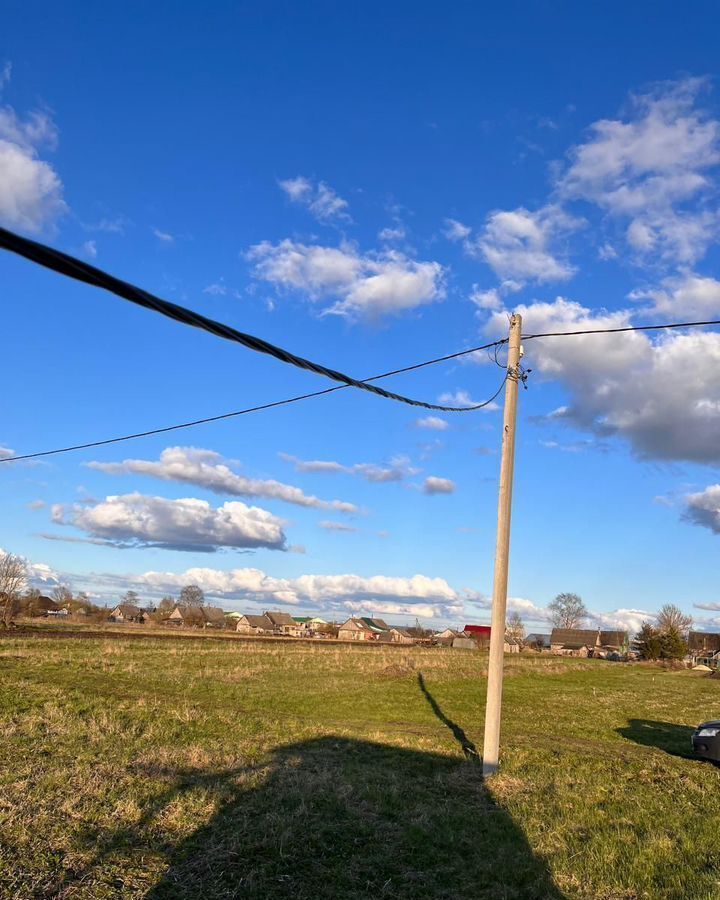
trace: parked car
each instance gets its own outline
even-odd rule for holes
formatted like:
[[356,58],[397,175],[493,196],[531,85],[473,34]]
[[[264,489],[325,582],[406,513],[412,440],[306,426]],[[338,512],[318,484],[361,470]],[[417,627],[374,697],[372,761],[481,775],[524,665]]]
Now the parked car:
[[720,763],[720,720],[712,720],[699,725],[693,734],[691,739],[693,750],[698,757]]

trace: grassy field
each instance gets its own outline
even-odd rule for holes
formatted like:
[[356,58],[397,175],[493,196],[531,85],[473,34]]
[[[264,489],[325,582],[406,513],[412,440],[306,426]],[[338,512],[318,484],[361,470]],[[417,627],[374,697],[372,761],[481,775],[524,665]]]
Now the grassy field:
[[483,785],[476,748],[482,746],[485,658],[464,651],[156,638],[128,639],[109,633],[84,637],[0,636],[0,892],[5,897],[290,898],[692,898],[720,898],[720,842],[718,838],[720,770],[689,758],[689,732],[699,720],[720,714],[720,681],[694,673],[552,657],[509,659],[504,711],[502,773]]

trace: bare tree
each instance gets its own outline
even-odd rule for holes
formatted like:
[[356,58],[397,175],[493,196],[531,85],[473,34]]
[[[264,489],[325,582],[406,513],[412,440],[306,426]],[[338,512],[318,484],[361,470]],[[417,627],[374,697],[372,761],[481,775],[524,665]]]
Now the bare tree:
[[192,607],[202,607],[204,604],[204,593],[198,585],[192,584],[183,587],[180,593],[180,605]]
[[568,629],[577,628],[582,625],[587,616],[587,610],[581,597],[574,593],[560,593],[548,606],[552,622],[555,627]]
[[64,584],[59,584],[54,588],[52,596],[53,600],[60,606],[63,607],[72,601],[73,597],[72,592],[68,586]]
[[0,558],[0,606],[2,610],[2,617],[0,624],[6,628],[10,626],[17,610],[21,593],[26,583],[27,573],[27,566],[25,560],[21,557],[13,554],[5,553]]
[[132,590],[128,590],[125,594],[121,599],[121,602],[132,605],[137,605],[140,599],[138,593]]
[[676,633],[682,636],[687,635],[693,621],[691,616],[683,612],[680,608],[673,604],[665,604],[660,610],[656,617],[657,630],[662,634]]
[[517,643],[522,644],[525,636],[525,626],[518,612],[514,612],[509,618],[507,622],[506,631]]
[[175,601],[173,597],[169,595],[165,595],[161,600],[158,606],[158,611],[163,612],[171,612],[175,605]]

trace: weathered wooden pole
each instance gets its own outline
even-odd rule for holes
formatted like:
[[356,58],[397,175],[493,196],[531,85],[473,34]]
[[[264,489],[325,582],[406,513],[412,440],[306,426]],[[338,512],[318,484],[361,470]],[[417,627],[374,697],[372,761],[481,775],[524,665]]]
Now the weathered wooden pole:
[[488,667],[488,677],[483,756],[483,777],[493,775],[498,769],[503,678],[504,644],[506,620],[510,532],[516,424],[520,370],[522,316],[513,313],[510,320],[507,376],[504,407],[496,547],[493,590],[490,645]]

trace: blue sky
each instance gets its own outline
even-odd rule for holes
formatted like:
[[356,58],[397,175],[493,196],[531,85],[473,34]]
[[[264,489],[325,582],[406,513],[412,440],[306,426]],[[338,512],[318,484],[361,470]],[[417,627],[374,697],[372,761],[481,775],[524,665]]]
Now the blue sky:
[[[122,9],[9,3],[0,40],[0,223],[74,253],[147,289],[361,378],[501,337],[513,308],[524,312],[526,331],[720,318],[718,174],[720,117],[715,4],[624,4],[512,3],[486,10],[475,4],[211,4],[124,4]],[[0,466],[0,548],[26,555],[40,584],[63,580],[108,602],[133,587],[148,601],[196,581],[225,608],[319,610],[338,618],[358,610],[397,621],[487,621],[494,546],[500,410],[429,417],[404,406],[348,390],[282,409],[110,447]],[[549,339],[526,343],[526,364],[534,370],[521,397],[510,584],[511,604],[535,630],[543,626],[547,603],[560,591],[580,592],[599,623],[635,625],[665,602],[679,603],[705,627],[720,627],[716,564],[720,525],[720,333],[708,329],[664,334]],[[1,258],[6,385],[0,439],[6,456],[167,425],[322,388],[322,380],[176,324],[4,254]],[[503,373],[485,355],[394,378],[386,386],[432,402],[482,400],[495,392]]]

